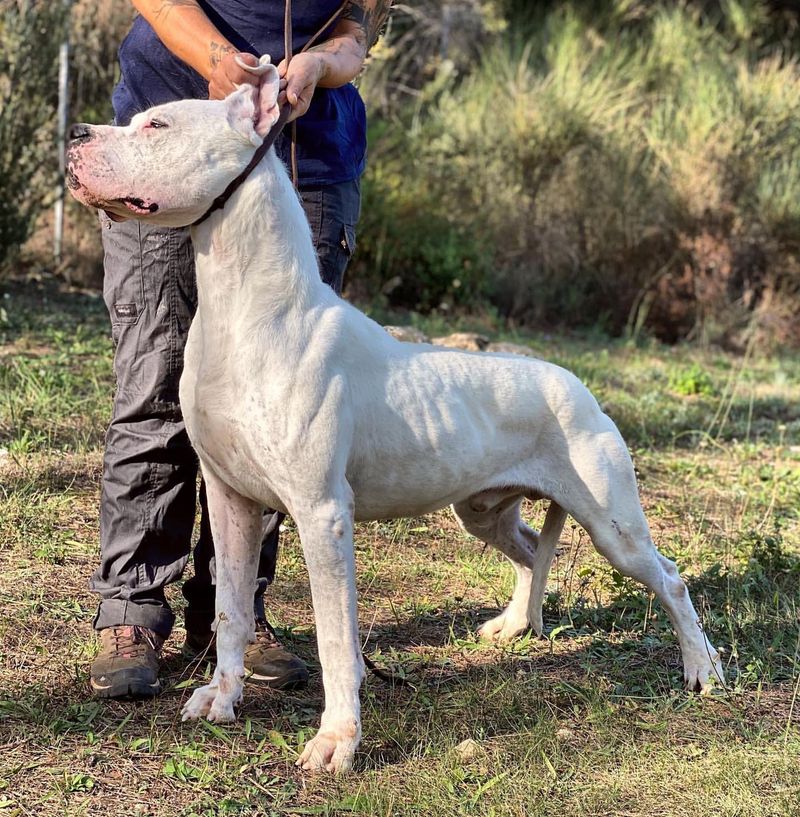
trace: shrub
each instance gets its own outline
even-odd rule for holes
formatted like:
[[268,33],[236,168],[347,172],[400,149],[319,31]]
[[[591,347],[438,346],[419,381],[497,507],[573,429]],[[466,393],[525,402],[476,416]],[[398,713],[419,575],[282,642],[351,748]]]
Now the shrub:
[[696,363],[686,369],[682,369],[671,374],[669,380],[669,388],[678,394],[687,396],[698,395],[712,395],[714,392],[713,382],[709,373]]
[[77,121],[102,123],[112,119],[111,93],[118,76],[117,51],[130,25],[133,15],[133,8],[129,0],[78,0],[73,5],[71,20],[71,40],[74,45],[70,52],[71,91],[70,106],[71,118]]
[[[480,248],[470,292],[487,293],[503,315],[525,324],[601,324],[615,332],[651,330],[664,339],[718,338],[739,344],[755,330],[778,341],[800,343],[798,244],[800,216],[800,71],[779,44],[767,46],[758,36],[772,19],[764,3],[729,0],[722,5],[619,1],[609,4],[554,4],[550,11],[527,15],[540,21],[527,38],[497,38],[469,74],[464,64],[437,60],[433,77],[394,122],[404,131],[401,152],[386,128],[375,128],[366,188],[381,192],[392,177],[391,195],[382,194],[381,223],[404,240],[404,251],[433,223],[440,225],[443,245]],[[421,291],[442,266],[441,256],[417,252],[403,277]],[[363,266],[374,264],[376,258],[362,255]]]
[[362,214],[359,227],[359,253],[356,259],[369,258],[370,264],[358,264],[355,276],[361,291],[387,298],[392,304],[418,311],[477,306],[485,297],[484,286],[489,277],[487,266],[491,261],[491,255],[464,223],[450,218],[446,201],[441,199],[429,179],[408,171],[407,138],[402,130],[391,135],[392,151],[386,150],[376,168],[367,178],[363,187]]
[[58,50],[65,31],[65,8],[63,3],[7,2],[0,4],[0,144],[0,270],[10,261],[30,234],[36,217],[53,191],[58,172],[56,151],[57,63]]

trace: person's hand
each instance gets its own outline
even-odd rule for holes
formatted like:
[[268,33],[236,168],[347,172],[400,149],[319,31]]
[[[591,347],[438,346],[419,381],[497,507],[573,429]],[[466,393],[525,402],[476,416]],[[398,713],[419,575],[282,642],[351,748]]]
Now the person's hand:
[[236,89],[239,85],[248,84],[258,87],[260,82],[260,77],[240,67],[236,62],[236,58],[245,63],[254,67],[258,65],[258,60],[254,55],[244,52],[238,52],[228,46],[222,54],[216,52],[212,52],[212,71],[209,81],[209,99],[223,99]]
[[325,70],[324,61],[317,55],[310,52],[297,54],[290,62],[288,68],[285,59],[278,65],[278,72],[281,79],[281,91],[278,101],[279,107],[288,102],[292,107],[292,111],[287,121],[298,118],[308,110],[314,91]]

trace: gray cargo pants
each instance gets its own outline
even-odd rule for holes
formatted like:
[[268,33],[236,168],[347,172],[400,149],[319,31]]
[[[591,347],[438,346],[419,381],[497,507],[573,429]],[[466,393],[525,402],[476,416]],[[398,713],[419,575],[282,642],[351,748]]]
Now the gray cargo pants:
[[[189,556],[196,511],[197,460],[184,427],[177,394],[185,343],[197,302],[193,252],[188,229],[172,229],[128,221],[108,224],[103,231],[104,261],[104,298],[111,318],[116,384],[112,419],[106,438],[100,512],[100,564],[89,584],[102,598],[94,623],[95,630],[120,625],[142,625],[167,637],[175,620],[164,596],[165,586],[181,577]],[[301,190],[300,194],[320,261],[320,275],[336,292],[341,292],[345,269],[355,246],[355,231],[360,205],[359,182],[355,181]],[[187,601],[186,630],[198,633],[208,631],[214,617],[214,579],[213,544],[201,486],[201,516],[199,537],[194,554],[195,576],[183,584],[183,593]],[[265,513],[256,607],[264,603],[259,596],[274,577],[279,527],[283,514]]]

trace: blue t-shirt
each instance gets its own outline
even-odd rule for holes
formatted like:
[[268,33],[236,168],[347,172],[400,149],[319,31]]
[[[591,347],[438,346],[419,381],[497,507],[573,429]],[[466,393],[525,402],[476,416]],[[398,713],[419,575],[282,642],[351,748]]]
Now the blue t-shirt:
[[[366,118],[363,102],[352,83],[336,89],[317,88],[307,113],[297,120],[297,153],[300,185],[330,184],[354,180],[364,171],[366,150]],[[139,16],[118,51],[122,77],[113,92],[112,100],[117,124],[124,125],[137,113],[155,105],[187,98],[208,98],[208,85],[203,77],[175,56],[165,47],[147,21]],[[280,0],[257,2],[242,0],[199,0],[199,5],[222,34],[238,49],[259,56],[268,53],[275,65],[284,57],[284,3]],[[296,54],[340,6],[339,0],[292,0],[293,50]],[[289,160],[288,129],[276,142],[277,153],[288,166]]]

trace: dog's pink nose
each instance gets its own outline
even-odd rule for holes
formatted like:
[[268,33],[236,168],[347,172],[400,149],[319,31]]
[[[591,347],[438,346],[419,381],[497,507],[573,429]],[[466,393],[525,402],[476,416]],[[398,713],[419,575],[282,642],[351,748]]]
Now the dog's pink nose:
[[69,141],[84,141],[90,139],[92,135],[90,126],[83,123],[78,123],[71,126],[68,135]]

